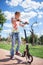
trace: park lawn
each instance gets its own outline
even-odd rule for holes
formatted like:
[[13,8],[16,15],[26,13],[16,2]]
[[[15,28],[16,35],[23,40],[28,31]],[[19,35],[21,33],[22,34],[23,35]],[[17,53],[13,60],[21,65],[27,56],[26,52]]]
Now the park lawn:
[[[30,54],[37,57],[43,58],[43,45],[38,45],[34,46],[30,45],[29,44]],[[12,49],[11,48],[11,44],[8,44],[0,43],[0,48],[8,50]],[[20,47],[20,52],[24,53],[22,52],[24,51],[26,46],[22,44]],[[16,44],[15,47],[16,49]]]

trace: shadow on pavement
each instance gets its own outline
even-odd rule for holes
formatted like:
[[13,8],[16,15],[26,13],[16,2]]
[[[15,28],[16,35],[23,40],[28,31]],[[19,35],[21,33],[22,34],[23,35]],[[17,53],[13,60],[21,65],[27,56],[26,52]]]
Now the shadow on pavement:
[[32,65],[28,63],[26,62],[25,62],[22,60],[18,58],[12,59],[10,59],[10,55],[5,55],[9,58],[1,59],[0,58],[0,62],[7,62],[11,60],[13,60],[11,61],[17,60],[17,63],[13,63],[15,62],[8,64],[2,64],[5,65]]
[[5,62],[10,61],[10,58],[6,58],[4,59],[0,59],[0,62]]

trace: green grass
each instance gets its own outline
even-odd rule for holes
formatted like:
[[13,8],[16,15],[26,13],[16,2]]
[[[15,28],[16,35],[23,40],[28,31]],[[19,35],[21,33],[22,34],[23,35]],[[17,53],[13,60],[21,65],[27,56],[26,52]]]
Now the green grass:
[[8,50],[10,50],[11,46],[12,45],[8,44],[0,43],[0,48]]
[[38,57],[43,58],[43,46],[39,45],[35,45],[37,46],[31,46],[30,49],[30,53],[34,56]]
[[[41,46],[42,45],[37,45],[35,46],[29,45],[30,53],[34,56],[38,57],[43,58],[43,45]],[[12,49],[11,48],[11,44],[8,44],[0,43],[0,48],[8,50]],[[22,54],[25,49],[25,45],[22,44],[20,47],[20,52],[22,52]],[[16,49],[16,44],[15,47]]]

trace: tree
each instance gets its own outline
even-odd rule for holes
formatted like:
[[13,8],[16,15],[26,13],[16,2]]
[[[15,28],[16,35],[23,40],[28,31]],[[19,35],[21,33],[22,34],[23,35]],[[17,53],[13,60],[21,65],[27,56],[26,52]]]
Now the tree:
[[3,27],[4,22],[5,24],[6,19],[4,13],[2,13],[1,9],[0,12],[0,33]]
[[34,44],[34,34],[33,25],[31,25],[31,31],[30,29],[31,35],[31,42],[33,46]]
[[36,22],[34,22],[31,26],[31,31],[30,29],[31,35],[31,39],[32,45],[34,45],[35,37],[33,25],[38,23]]
[[[29,38],[28,36],[29,44],[30,42],[33,46],[33,38],[31,34]],[[38,36],[34,34],[34,46],[37,42],[38,38]]]
[[42,46],[43,44],[43,35],[41,35],[39,39],[39,40],[41,43]]

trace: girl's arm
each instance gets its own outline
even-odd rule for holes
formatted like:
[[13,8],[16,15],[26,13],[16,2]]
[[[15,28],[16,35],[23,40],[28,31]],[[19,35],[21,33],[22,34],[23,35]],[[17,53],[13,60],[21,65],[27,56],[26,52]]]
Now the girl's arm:
[[17,26],[16,22],[17,21],[12,18],[11,20],[13,28],[15,28]]
[[23,27],[24,27],[24,24],[20,24],[22,23],[18,24]]
[[23,27],[27,24],[29,23],[27,22],[24,23],[20,24],[22,23],[18,24]]

